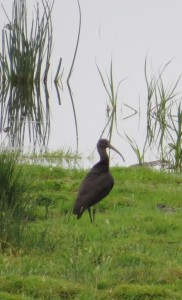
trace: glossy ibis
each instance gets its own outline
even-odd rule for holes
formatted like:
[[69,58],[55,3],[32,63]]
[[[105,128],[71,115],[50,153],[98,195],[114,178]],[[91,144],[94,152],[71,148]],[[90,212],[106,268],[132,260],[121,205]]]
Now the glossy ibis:
[[106,148],[110,148],[116,152],[124,159],[120,152],[114,147],[110,143],[107,139],[100,139],[97,144],[97,149],[100,156],[100,161],[94,165],[86,176],[81,184],[74,206],[73,210],[73,214],[77,215],[78,220],[82,215],[85,210],[88,209],[89,214],[91,222],[94,220],[95,210],[93,210],[93,216],[91,213],[91,209],[90,207],[94,205],[108,195],[114,185],[114,181],[113,177],[109,171],[109,157],[107,153]]

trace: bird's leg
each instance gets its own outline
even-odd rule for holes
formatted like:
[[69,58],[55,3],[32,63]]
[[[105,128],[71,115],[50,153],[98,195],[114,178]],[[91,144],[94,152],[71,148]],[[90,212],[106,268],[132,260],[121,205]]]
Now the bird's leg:
[[91,208],[89,206],[88,210],[91,223],[93,223],[92,215],[91,212]]
[[94,206],[93,211],[93,223],[95,219],[96,210]]
[[88,210],[91,223],[93,223],[95,219],[96,209],[95,208],[91,209],[89,206]]

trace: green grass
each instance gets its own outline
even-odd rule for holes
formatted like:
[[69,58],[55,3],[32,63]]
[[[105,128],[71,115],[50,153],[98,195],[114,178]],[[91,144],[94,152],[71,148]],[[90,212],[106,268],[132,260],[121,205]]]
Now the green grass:
[[[97,207],[96,219],[94,224],[90,223],[89,216],[86,211],[79,221],[71,212],[80,182],[85,174],[84,170],[67,170],[59,168],[26,165],[27,181],[34,177],[34,183],[30,191],[37,194],[38,204],[34,219],[30,220],[23,232],[20,245],[14,245],[13,252],[11,248],[0,254],[0,299],[6,300],[59,299],[156,299],[182,299],[182,244],[181,240],[182,224],[182,177],[178,174],[168,174],[161,172],[156,172],[143,167],[129,168],[115,168],[111,170],[115,180],[115,185],[110,195],[101,202]],[[158,208],[157,204],[165,204],[166,208]],[[46,198],[49,204],[46,214]]]
[[0,153],[0,251],[4,252],[3,251],[11,246],[11,250],[14,250],[14,245],[20,243],[21,244],[22,237],[21,237],[25,224],[32,218],[34,209],[36,205],[31,194],[28,190],[28,186],[31,187],[31,181],[27,182],[24,175],[23,166],[19,165],[18,162],[19,154],[14,152],[2,151]]

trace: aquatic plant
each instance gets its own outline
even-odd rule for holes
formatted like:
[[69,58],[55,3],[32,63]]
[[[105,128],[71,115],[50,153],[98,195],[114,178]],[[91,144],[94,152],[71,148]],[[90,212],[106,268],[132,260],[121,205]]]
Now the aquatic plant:
[[[38,84],[31,85],[27,84],[18,84],[15,86],[5,83],[4,88],[4,92],[0,93],[0,105],[1,113],[0,128],[0,132],[6,133],[4,140],[2,144],[8,145],[10,147],[16,148],[23,149],[26,140],[28,140],[30,145],[34,148],[38,146],[39,147],[46,147],[48,143],[49,139],[50,129],[50,115],[49,94],[46,85],[43,85],[44,89],[43,93],[41,93],[40,85]],[[45,101],[43,98],[44,95]]]
[[74,53],[71,65],[67,78],[67,85],[71,101],[73,112],[75,125],[76,137],[77,151],[78,153],[78,125],[77,123],[76,112],[73,97],[70,83],[70,79],[72,74],[73,69],[76,57],[79,43],[81,30],[81,20],[82,22],[81,13],[81,9],[80,5],[79,0],[77,0],[78,5],[79,17],[79,23],[77,39]]
[[[117,123],[117,110],[118,92],[121,80],[116,87],[113,77],[113,72],[112,61],[111,61],[109,77],[107,74],[107,81],[104,77],[98,66],[97,67],[101,79],[108,98],[107,109],[107,122],[102,132],[101,137],[108,129],[108,138],[111,139],[113,133],[114,127],[119,135],[129,143],[137,158],[139,165],[147,164],[151,165],[151,162],[147,163],[145,161],[145,153],[150,150],[156,153],[158,160],[152,162],[153,165],[159,165],[167,167],[176,171],[182,171],[182,119],[181,96],[177,91],[181,76],[171,85],[166,85],[166,84],[163,78],[163,74],[171,62],[172,61],[167,62],[159,72],[149,78],[147,67],[147,59],[146,57],[144,68],[145,78],[147,89],[147,101],[146,118],[147,122],[146,127],[146,136],[141,150],[140,147],[137,143],[136,139],[130,136],[121,128],[119,131]],[[126,104],[122,104],[132,109],[132,114],[126,118],[131,118],[138,112],[133,108]],[[122,137],[121,132],[125,132]],[[139,119],[141,117],[139,112]]]
[[[0,54],[0,58],[1,80],[10,80],[12,84],[25,83],[32,83],[35,81],[39,81],[43,78],[46,83],[48,74],[52,49],[52,27],[51,14],[54,2],[53,0],[51,4],[47,0],[42,0],[43,14],[41,17],[40,12],[39,3],[37,2],[35,9],[35,20],[32,18],[31,29],[28,28],[27,11],[27,7],[26,0],[14,0],[12,7],[12,20],[10,20],[3,6],[2,6],[8,20],[8,24],[2,29],[2,50]],[[43,62],[46,61],[42,75]]]
[[[24,148],[24,137],[28,137],[29,141],[33,147],[40,146],[47,146],[49,138],[50,126],[49,94],[47,87],[47,80],[52,49],[52,27],[51,14],[54,2],[42,0],[42,5],[43,13],[41,17],[39,2],[35,7],[35,15],[29,23],[26,0],[14,0],[12,7],[12,20],[10,20],[3,6],[2,7],[8,20],[8,24],[2,29],[2,51],[0,54],[0,107],[1,111],[0,132],[4,131],[6,135],[3,143],[9,146],[15,148]],[[45,103],[42,102],[40,83],[43,78],[43,86],[45,94]],[[30,29],[28,24],[31,24]]]
[[104,128],[101,134],[101,138],[102,137],[106,130],[107,129],[108,129],[108,133],[107,135],[110,142],[111,140],[114,128],[114,126],[119,134],[120,134],[118,129],[117,122],[117,109],[118,95],[120,84],[121,84],[123,80],[122,80],[116,85],[113,78],[113,64],[111,60],[110,67],[110,71],[108,76],[107,74],[107,80],[104,79],[104,76],[98,66],[97,67],[102,83],[106,92],[108,98],[107,107],[107,120]]
[[163,74],[167,67],[171,62],[166,63],[164,67],[156,75],[152,75],[150,79],[148,78],[147,67],[147,60],[146,58],[144,72],[145,70],[145,77],[147,88],[147,127],[146,144],[151,147],[155,147],[157,150],[161,160],[168,160],[169,162],[170,168],[181,171],[182,169],[182,118],[181,97],[180,93],[176,91],[181,78],[181,76],[176,80],[174,84],[166,85],[163,78]]

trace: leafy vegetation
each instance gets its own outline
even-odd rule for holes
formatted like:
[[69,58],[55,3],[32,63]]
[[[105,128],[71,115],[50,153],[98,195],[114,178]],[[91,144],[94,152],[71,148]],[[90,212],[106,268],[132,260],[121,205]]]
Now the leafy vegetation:
[[68,169],[31,165],[25,165],[24,172],[28,182],[33,178],[33,184],[27,189],[36,196],[37,207],[33,218],[29,220],[22,234],[19,243],[14,242],[12,251],[12,244],[0,253],[0,295],[2,299],[24,300],[37,299],[163,299],[181,299],[182,287],[182,267],[181,235],[182,225],[181,221],[182,213],[182,179],[180,175],[154,171],[143,167],[127,168],[115,168],[111,170],[115,179],[115,186],[109,196],[98,204],[95,223],[91,225],[87,211],[78,221],[72,213],[73,203],[81,180],[85,174],[84,170]]
[[23,168],[17,164],[18,154],[4,151],[0,153],[0,212],[0,248],[2,252],[4,249],[9,248],[14,249],[14,244],[19,244],[22,237],[23,230],[26,223],[32,216],[34,204],[33,198],[27,189],[30,184],[30,180],[28,184],[23,173]]

